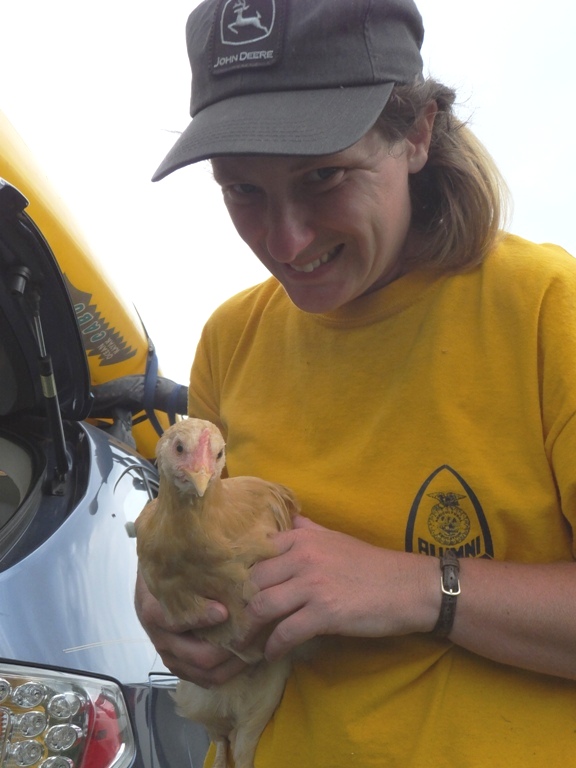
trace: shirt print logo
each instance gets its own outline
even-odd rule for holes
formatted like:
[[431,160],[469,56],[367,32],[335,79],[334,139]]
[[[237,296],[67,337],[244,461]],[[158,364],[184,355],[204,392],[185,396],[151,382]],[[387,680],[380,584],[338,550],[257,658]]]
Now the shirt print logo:
[[452,492],[442,492],[428,493],[427,496],[437,499],[438,503],[433,506],[428,519],[428,530],[434,539],[447,547],[454,548],[464,541],[468,535],[471,527],[470,518],[463,509],[458,506],[459,501],[466,498],[466,495],[456,493]]
[[424,481],[415,498],[409,514],[405,544],[406,551],[436,556],[441,556],[447,548],[454,549],[459,557],[475,557],[492,558],[494,554],[491,534],[481,504],[472,489],[454,469],[446,464],[437,469]]
[[274,27],[275,15],[275,0],[228,0],[222,10],[220,24],[220,36],[222,45],[246,45],[269,37]]

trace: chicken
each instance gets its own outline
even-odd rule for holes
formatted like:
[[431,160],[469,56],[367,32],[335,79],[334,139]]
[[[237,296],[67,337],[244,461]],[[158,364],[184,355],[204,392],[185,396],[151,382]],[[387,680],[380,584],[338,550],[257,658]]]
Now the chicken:
[[291,528],[292,516],[300,511],[295,495],[284,486],[253,477],[220,478],[225,462],[225,442],[219,430],[211,422],[189,418],[170,427],[158,441],[157,454],[160,483],[158,497],[146,505],[135,523],[139,567],[149,589],[159,601],[169,619],[175,623],[190,623],[203,614],[208,599],[216,599],[227,607],[230,617],[222,624],[194,631],[197,636],[231,650],[250,664],[247,670],[221,686],[208,690],[186,681],[179,681],[175,695],[179,714],[204,724],[216,748],[214,768],[227,768],[230,745],[236,768],[251,768],[260,735],[280,701],[291,666],[289,659],[269,663],[263,657],[263,647],[267,633],[243,652],[235,651],[235,643],[244,639],[248,630],[244,608],[256,590],[249,578],[251,565],[276,553],[270,535]]

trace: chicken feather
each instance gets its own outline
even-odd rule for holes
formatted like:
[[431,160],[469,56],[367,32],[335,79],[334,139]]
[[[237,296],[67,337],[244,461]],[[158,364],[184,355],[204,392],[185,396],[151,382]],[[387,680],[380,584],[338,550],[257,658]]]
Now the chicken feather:
[[208,598],[217,600],[227,607],[229,615],[225,623],[194,631],[196,636],[231,650],[250,664],[247,670],[220,686],[208,690],[187,681],[179,681],[175,697],[180,715],[203,723],[216,747],[215,768],[227,768],[229,745],[236,768],[252,768],[258,739],[281,699],[291,664],[290,658],[268,663],[263,657],[263,648],[268,631],[242,652],[235,650],[235,644],[245,639],[248,629],[245,606],[256,589],[250,580],[250,568],[257,562],[276,554],[270,535],[292,527],[292,517],[301,510],[295,495],[286,487],[254,477],[220,478],[225,462],[225,441],[216,426],[207,421],[190,418],[177,423],[165,432],[158,442],[157,456],[160,481],[158,497],[146,505],[135,523],[139,567],[149,589],[159,601],[168,617],[174,624],[193,623],[204,614]]

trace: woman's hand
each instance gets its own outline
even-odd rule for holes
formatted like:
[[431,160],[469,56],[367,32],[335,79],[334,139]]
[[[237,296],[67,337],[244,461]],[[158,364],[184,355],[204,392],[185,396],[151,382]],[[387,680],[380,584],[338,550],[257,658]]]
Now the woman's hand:
[[254,633],[267,623],[279,621],[265,646],[266,657],[271,660],[281,658],[296,646],[315,636],[333,634],[348,636],[378,637],[430,631],[436,623],[440,606],[439,571],[436,559],[413,554],[382,549],[342,533],[326,529],[303,517],[296,517],[294,529],[274,536],[279,555],[254,565],[252,578],[259,591],[250,601],[247,609],[254,623]]
[[[275,539],[279,555],[254,566],[252,578],[260,590],[250,601],[247,608],[257,628],[270,622],[278,622],[265,647],[266,657],[271,660],[282,657],[296,646],[315,636],[330,634],[364,637],[396,636],[433,630],[439,615],[441,596],[438,560],[433,557],[378,548],[341,533],[325,529],[304,518],[296,518],[294,529],[277,535]],[[503,562],[474,558],[462,558],[459,563],[462,589],[450,640],[468,650],[501,663],[576,680],[576,562],[529,564]]]
[[215,602],[211,603],[206,618],[194,626],[174,625],[167,620],[160,604],[150,593],[140,573],[137,578],[135,596],[136,611],[140,621],[162,659],[163,663],[174,675],[206,688],[222,684],[245,668],[246,664],[230,652],[194,636],[194,629],[219,624],[227,619],[227,610],[222,604]]

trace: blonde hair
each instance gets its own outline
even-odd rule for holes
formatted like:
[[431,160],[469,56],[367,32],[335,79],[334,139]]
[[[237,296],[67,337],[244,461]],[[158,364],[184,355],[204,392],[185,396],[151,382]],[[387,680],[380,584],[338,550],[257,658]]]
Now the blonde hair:
[[393,144],[404,139],[417,124],[428,104],[434,100],[438,108],[434,123],[428,161],[421,171],[409,177],[412,203],[412,230],[421,235],[422,246],[417,257],[418,266],[429,266],[447,270],[460,270],[478,265],[495,246],[501,236],[507,210],[508,194],[505,182],[488,152],[467,126],[454,114],[455,91],[431,79],[411,85],[396,86],[376,125],[384,137]]

